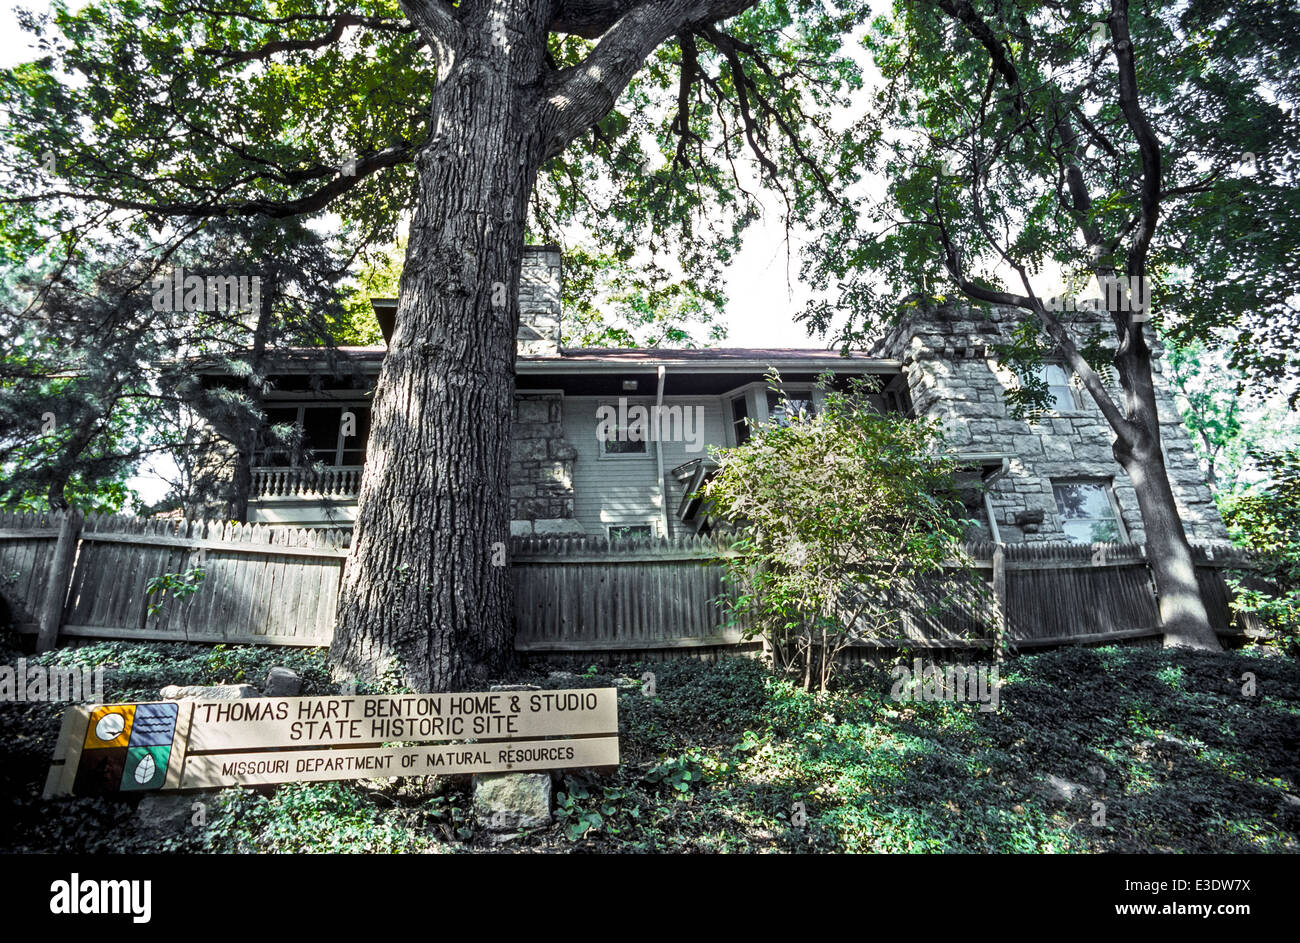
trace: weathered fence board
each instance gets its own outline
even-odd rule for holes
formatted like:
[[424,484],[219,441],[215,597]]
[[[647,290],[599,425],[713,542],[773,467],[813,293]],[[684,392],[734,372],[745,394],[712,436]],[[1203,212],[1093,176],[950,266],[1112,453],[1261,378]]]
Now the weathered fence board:
[[[0,588],[20,632],[37,633],[42,606],[55,599],[52,630],[65,639],[144,639],[319,646],[330,642],[342,568],[350,536],[345,529],[310,530],[224,523],[90,515],[79,521],[65,578],[58,580],[57,550],[65,516],[0,512]],[[651,658],[678,653],[705,658],[745,643],[746,619],[727,616],[722,601],[737,594],[718,562],[730,552],[729,538],[687,536],[668,541],[514,537],[510,546],[518,650],[532,656],[619,653]],[[971,544],[962,577],[924,584],[913,598],[893,601],[900,619],[881,636],[866,638],[853,647],[862,651],[901,647],[960,650],[989,648],[1001,624],[1012,647],[1024,648],[1158,636],[1159,617],[1144,547],[1133,545]],[[1197,548],[1197,576],[1217,631],[1238,636],[1221,569],[1245,562],[1235,550],[1223,546]],[[152,597],[146,590],[152,578],[189,571],[201,558],[205,575],[196,593],[182,599]]]
[[[139,520],[127,517],[90,517],[83,526],[59,633],[72,637],[139,638],[212,642],[263,640],[271,644],[326,645],[332,635],[333,611],[343,554],[334,535],[296,530],[276,531],[218,522]],[[204,575],[197,592],[183,599],[148,594],[149,581],[166,573],[183,574],[198,563],[201,552]]]
[[717,602],[726,593],[720,568],[712,564],[727,548],[725,543],[705,538],[684,537],[664,542],[637,540],[614,543],[598,539],[523,538],[514,542],[510,556],[515,589],[516,648],[522,651],[637,651],[734,644],[741,636],[718,628],[725,618]]
[[0,512],[0,590],[11,608],[11,617],[22,631],[36,632],[46,591],[46,575],[56,550],[61,519],[29,512]]

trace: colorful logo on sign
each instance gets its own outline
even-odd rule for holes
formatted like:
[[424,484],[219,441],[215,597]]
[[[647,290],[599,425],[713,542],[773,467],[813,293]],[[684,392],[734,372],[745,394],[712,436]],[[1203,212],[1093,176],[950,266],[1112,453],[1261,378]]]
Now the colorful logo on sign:
[[173,703],[101,706],[91,714],[73,789],[75,796],[100,795],[122,792],[159,789],[165,783],[178,714],[178,705]]

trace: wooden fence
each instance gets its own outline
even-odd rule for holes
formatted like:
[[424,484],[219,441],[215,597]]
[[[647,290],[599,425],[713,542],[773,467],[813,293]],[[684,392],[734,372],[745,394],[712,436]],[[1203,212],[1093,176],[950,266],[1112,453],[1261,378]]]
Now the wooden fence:
[[[40,516],[0,514],[0,594],[7,598],[19,632],[38,632],[40,648],[51,646],[57,638],[125,638],[211,642],[237,642],[309,646],[329,644],[345,545],[340,533],[198,521],[147,520],[123,516]],[[180,601],[147,593],[149,579],[169,573],[181,573],[202,562],[204,576],[196,593]]]
[[[0,513],[0,591],[18,631],[38,635],[38,648],[49,648],[62,639],[141,639],[317,646],[329,644],[349,532],[196,521],[145,520],[128,517]],[[727,627],[719,600],[735,590],[723,580],[719,559],[728,551],[726,538],[686,537],[671,541],[610,541],[594,538],[515,538],[510,543],[518,651],[539,657],[616,654],[620,657],[650,657],[688,653],[706,658],[744,644],[742,625]],[[973,562],[973,580],[955,595],[946,582],[944,606],[927,606],[923,600],[904,605],[899,637],[863,643],[859,650],[900,648],[975,649],[991,646],[997,619],[1004,619],[1008,641],[1019,648],[1155,637],[1161,634],[1154,590],[1143,547],[1134,545],[974,544],[966,548]],[[1230,616],[1223,568],[1244,563],[1233,549],[1221,545],[1196,547],[1198,576],[1217,631],[1230,638],[1242,635]],[[152,577],[182,572],[201,562],[205,573],[197,591],[185,599],[164,599],[157,614],[149,611],[160,600],[146,591]]]

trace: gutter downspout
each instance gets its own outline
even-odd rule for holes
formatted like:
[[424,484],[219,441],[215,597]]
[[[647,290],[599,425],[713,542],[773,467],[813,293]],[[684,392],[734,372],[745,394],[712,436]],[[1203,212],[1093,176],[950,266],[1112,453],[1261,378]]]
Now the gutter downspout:
[[669,523],[669,518],[662,446],[662,410],[666,373],[666,365],[660,364],[657,369],[657,392],[654,424],[658,481],[661,503],[661,514],[664,539],[668,539],[671,534]]

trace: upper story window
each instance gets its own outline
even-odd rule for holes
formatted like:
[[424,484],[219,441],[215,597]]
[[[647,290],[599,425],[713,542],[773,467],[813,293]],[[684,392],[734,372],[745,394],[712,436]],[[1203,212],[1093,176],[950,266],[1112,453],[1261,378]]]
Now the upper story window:
[[747,441],[750,435],[748,399],[745,393],[731,398],[730,407],[734,441],[736,445],[742,445]]
[[624,399],[617,402],[603,403],[598,410],[597,429],[600,457],[641,456],[648,454],[647,442],[651,433],[649,426],[649,404]]
[[725,401],[727,416],[731,426],[731,444],[736,446],[744,444],[751,437],[751,424],[768,422],[784,425],[797,415],[814,415],[817,409],[818,397],[813,386],[806,383],[781,386],[781,390],[772,390],[766,383],[754,382],[728,395]]
[[1041,365],[1038,369],[1038,377],[1047,385],[1050,408],[1054,411],[1060,413],[1076,412],[1080,409],[1077,393],[1071,382],[1071,374],[1064,365],[1052,363]]
[[358,403],[340,404],[323,404],[277,405],[265,408],[267,426],[287,425],[296,426],[300,446],[296,449],[274,443],[266,447],[258,458],[258,464],[268,466],[297,466],[321,464],[329,466],[359,466],[364,464],[370,425],[370,408],[368,404]]
[[791,388],[778,391],[770,390],[766,392],[769,421],[784,426],[793,418],[800,415],[810,416],[815,413],[815,405],[811,388]]
[[1072,543],[1101,543],[1126,541],[1126,537],[1110,483],[1097,480],[1074,480],[1070,481],[1053,481],[1052,486],[1062,529],[1067,540]]

